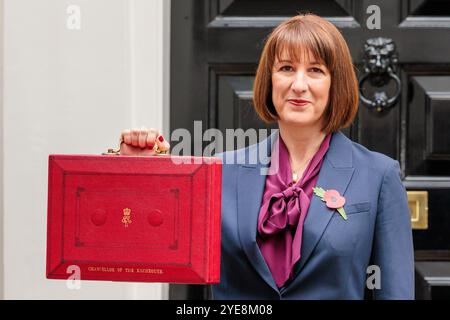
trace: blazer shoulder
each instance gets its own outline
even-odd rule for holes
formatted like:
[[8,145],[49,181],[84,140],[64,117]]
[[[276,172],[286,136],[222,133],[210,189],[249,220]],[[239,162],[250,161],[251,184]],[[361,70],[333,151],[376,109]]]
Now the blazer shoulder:
[[266,163],[270,158],[270,143],[269,145],[266,139],[263,142],[256,144],[251,145],[247,147],[235,150],[222,152],[214,155],[215,157],[219,157],[224,165],[237,165],[235,164],[244,165],[255,166],[259,164],[268,164]]
[[226,165],[230,165],[238,163],[237,159],[241,158],[243,157],[241,153],[242,153],[244,149],[238,149],[240,150],[235,150],[222,152],[220,153],[214,154],[214,157],[217,157],[221,159],[223,164]]

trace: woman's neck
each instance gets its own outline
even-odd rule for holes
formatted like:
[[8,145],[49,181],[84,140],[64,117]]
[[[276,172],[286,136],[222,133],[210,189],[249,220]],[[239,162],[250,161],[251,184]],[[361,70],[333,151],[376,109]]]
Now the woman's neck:
[[326,135],[327,134],[319,129],[321,128],[295,128],[279,123],[280,134],[289,152],[289,158],[292,172],[299,173],[299,177],[319,149]]

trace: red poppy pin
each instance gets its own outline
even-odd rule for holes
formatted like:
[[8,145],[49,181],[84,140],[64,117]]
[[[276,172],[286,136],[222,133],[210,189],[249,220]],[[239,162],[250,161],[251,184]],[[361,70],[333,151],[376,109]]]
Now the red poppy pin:
[[322,201],[326,202],[327,207],[332,209],[336,209],[345,221],[346,219],[347,221],[347,216],[343,207],[346,201],[344,197],[340,195],[338,191],[333,189],[332,189],[325,191],[323,188],[319,187],[314,187],[313,190],[315,195],[321,198]]

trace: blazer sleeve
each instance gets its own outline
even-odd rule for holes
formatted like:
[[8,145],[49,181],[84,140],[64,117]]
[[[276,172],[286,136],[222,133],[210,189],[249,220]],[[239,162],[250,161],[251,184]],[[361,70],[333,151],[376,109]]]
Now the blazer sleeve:
[[373,264],[379,267],[381,279],[381,288],[373,290],[375,299],[400,299],[405,300],[414,299],[414,255],[412,235],[411,220],[406,191],[400,176],[400,168],[398,160],[390,163],[384,174],[379,196],[372,257]]

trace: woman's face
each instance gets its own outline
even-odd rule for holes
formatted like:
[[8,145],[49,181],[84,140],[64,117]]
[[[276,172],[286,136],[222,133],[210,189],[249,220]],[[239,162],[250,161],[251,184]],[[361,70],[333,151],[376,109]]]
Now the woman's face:
[[280,59],[276,58],[272,71],[272,100],[279,117],[279,121],[292,125],[297,125],[303,127],[318,127],[322,128],[322,116],[328,104],[331,81],[331,76],[329,70],[321,63],[304,55],[303,61],[293,61],[284,53],[282,53]]

